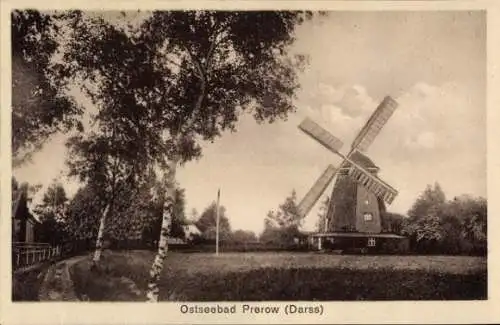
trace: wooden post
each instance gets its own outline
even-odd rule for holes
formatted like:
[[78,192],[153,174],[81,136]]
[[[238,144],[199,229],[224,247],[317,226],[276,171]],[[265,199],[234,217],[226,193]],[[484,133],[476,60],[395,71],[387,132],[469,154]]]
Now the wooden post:
[[219,232],[220,212],[219,214],[220,189],[218,189],[217,197],[216,210],[216,255],[219,255]]
[[320,250],[321,252],[322,248],[322,237],[318,237],[318,250]]

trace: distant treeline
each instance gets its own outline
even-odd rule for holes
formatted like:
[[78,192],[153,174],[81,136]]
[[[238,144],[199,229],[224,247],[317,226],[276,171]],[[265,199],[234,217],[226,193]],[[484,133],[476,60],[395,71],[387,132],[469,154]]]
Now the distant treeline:
[[429,185],[417,199],[409,211],[407,217],[397,214],[387,213],[382,216],[382,225],[385,232],[390,232],[410,237],[410,248],[412,252],[422,254],[447,254],[486,255],[487,251],[487,199],[480,197],[474,197],[463,195],[447,200],[440,186],[436,183],[433,187]]

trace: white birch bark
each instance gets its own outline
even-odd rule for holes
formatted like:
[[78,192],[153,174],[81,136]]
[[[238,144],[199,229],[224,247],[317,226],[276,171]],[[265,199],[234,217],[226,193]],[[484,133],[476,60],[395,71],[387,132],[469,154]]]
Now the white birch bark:
[[96,264],[100,261],[100,258],[102,254],[103,244],[104,233],[106,222],[110,207],[110,204],[108,203],[105,208],[102,215],[100,222],[100,224],[97,238],[96,243],[96,248],[93,259],[93,263]]
[[[158,251],[155,257],[150,273],[150,280],[148,286],[148,291],[146,295],[149,302],[158,302],[159,290],[158,284],[168,249],[168,234],[169,236],[173,212],[176,186],[175,181],[177,164],[181,161],[177,151],[176,157],[168,162],[166,180],[166,196],[163,208],[163,214],[160,238],[158,246]],[[193,112],[197,112],[200,110],[206,90],[206,67],[203,67],[199,61],[194,59],[189,51],[187,52],[195,68],[195,73],[200,81],[200,90],[195,102]],[[175,140],[176,150],[180,149],[179,144],[180,136],[182,132],[181,124],[175,135]],[[208,56],[207,63],[212,56],[215,43],[213,43]],[[191,121],[186,124],[187,131],[192,126]]]
[[159,290],[158,284],[168,250],[168,236],[169,236],[172,219],[174,204],[176,187],[175,182],[176,168],[178,163],[178,159],[175,159],[168,162],[167,173],[165,178],[166,188],[165,199],[163,207],[163,212],[159,243],[158,246],[158,251],[156,255],[150,271],[150,280],[148,286],[147,296],[148,302],[158,302]]

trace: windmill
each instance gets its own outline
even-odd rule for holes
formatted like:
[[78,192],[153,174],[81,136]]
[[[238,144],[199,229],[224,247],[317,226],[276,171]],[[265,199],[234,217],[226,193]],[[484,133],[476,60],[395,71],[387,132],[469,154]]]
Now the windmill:
[[308,117],[299,124],[299,129],[314,139],[329,150],[342,158],[342,162],[338,168],[330,164],[317,180],[298,205],[299,214],[303,217],[307,215],[331,182],[337,177],[332,193],[327,213],[328,230],[323,235],[318,237],[318,248],[321,249],[321,237],[329,237],[333,241],[334,237],[368,238],[368,246],[375,246],[375,237],[381,237],[380,210],[385,209],[385,204],[391,204],[398,194],[396,190],[377,176],[378,167],[364,154],[398,106],[395,100],[387,95],[383,100],[355,138],[347,154],[343,154],[340,150],[343,145],[342,141],[334,136]]

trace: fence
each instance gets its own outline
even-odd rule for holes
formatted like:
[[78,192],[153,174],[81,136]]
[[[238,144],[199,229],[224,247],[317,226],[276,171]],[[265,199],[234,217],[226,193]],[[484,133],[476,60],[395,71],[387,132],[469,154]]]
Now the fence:
[[12,243],[12,266],[13,270],[17,270],[23,268],[31,266],[47,261],[58,258],[61,256],[62,251],[60,246],[53,247],[49,244],[45,243]]

